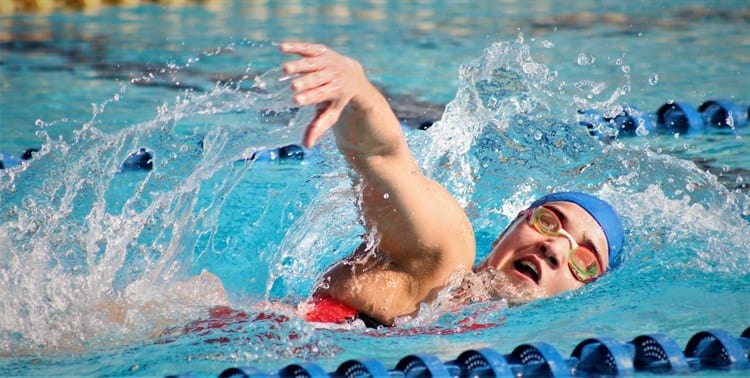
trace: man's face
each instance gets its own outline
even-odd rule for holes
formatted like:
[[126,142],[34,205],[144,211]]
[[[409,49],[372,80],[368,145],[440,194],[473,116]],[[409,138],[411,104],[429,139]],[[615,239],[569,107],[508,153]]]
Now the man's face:
[[[551,236],[542,234],[529,223],[525,212],[515,220],[509,227],[493,244],[493,249],[489,256],[480,265],[478,270],[492,269],[496,271],[512,284],[547,297],[582,287],[584,283],[578,280],[571,271],[568,261],[571,248],[571,241],[563,235]],[[605,234],[594,218],[578,205],[563,201],[545,203],[544,207],[553,211],[560,220],[562,226],[580,246],[590,249],[598,256],[602,272],[606,271],[608,264],[608,248]]]

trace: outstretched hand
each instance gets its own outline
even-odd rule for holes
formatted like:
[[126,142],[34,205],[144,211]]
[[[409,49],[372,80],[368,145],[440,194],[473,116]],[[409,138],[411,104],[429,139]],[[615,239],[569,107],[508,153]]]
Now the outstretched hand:
[[307,148],[312,147],[320,137],[338,121],[347,105],[351,102],[355,102],[354,106],[361,105],[352,100],[355,96],[365,90],[369,83],[359,62],[335,52],[324,45],[292,42],[288,42],[280,44],[280,50],[284,53],[300,55],[301,59],[284,63],[281,68],[289,75],[300,75],[290,83],[294,93],[293,100],[297,105],[304,106],[317,105],[317,112],[315,117],[305,130],[302,143]]

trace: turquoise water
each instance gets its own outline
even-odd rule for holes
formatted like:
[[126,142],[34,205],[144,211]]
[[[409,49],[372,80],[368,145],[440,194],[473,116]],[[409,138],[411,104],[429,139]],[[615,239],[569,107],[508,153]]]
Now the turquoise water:
[[[681,135],[655,134],[600,143],[577,125],[576,110],[594,108],[606,112],[628,103],[650,113],[670,99],[698,104],[717,97],[749,102],[750,38],[746,31],[750,10],[741,2],[650,2],[580,1],[573,7],[547,2],[448,2],[264,3],[232,1],[168,8],[152,5],[0,18],[2,45],[0,150],[18,155],[27,148],[40,148],[34,159],[0,173],[0,323],[0,375],[159,375],[191,372],[217,374],[229,366],[250,365],[269,370],[306,359],[332,369],[350,357],[377,357],[389,367],[410,351],[433,353],[448,360],[469,347],[490,346],[506,353],[520,343],[544,339],[565,353],[586,337],[606,335],[625,341],[642,334],[662,331],[683,344],[700,329],[723,328],[737,335],[750,324],[750,274],[747,128]],[[536,196],[553,190],[574,189],[596,193],[611,201],[623,216],[628,232],[623,266],[584,290],[510,309],[498,303],[475,304],[457,312],[429,305],[400,329],[317,329],[296,317],[293,306],[306,296],[324,268],[357,246],[360,228],[348,173],[329,138],[301,161],[242,162],[256,151],[297,142],[308,111],[291,112],[286,91],[274,69],[284,59],[273,44],[286,39],[320,40],[363,61],[371,79],[383,88],[407,126],[439,120],[429,131],[411,130],[406,135],[424,171],[446,185],[464,205],[477,231],[480,256],[513,216]],[[232,322],[205,331],[202,321],[214,305],[229,305],[261,320]],[[155,168],[148,172],[118,172],[121,161],[142,146],[154,152]],[[462,329],[464,317],[495,326],[473,331]]]

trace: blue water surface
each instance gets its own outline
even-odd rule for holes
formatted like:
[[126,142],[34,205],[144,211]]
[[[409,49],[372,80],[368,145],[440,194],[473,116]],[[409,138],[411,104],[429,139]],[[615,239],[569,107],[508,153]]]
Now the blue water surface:
[[[737,335],[750,324],[750,225],[748,128],[707,129],[702,132],[655,132],[632,137],[594,138],[579,123],[579,109],[615,114],[629,104],[650,115],[669,100],[696,105],[719,97],[743,104],[750,102],[750,37],[747,33],[750,7],[739,1],[578,1],[573,5],[550,1],[291,2],[209,1],[174,7],[153,4],[0,17],[0,150],[19,164],[0,173],[0,375],[158,375],[192,373],[214,375],[231,366],[249,365],[270,371],[293,362],[312,361],[330,370],[349,358],[374,357],[391,367],[408,352],[433,353],[448,361],[467,348],[490,346],[507,353],[520,343],[545,340],[567,354],[584,338],[605,335],[625,341],[643,333],[664,332],[683,345],[700,329],[723,328]],[[299,160],[251,161],[253,153],[298,142],[310,110],[293,108],[277,65],[289,58],[277,53],[277,43],[286,40],[319,41],[362,61],[372,81],[383,89],[403,123],[411,148],[425,172],[445,185],[466,209],[476,230],[480,259],[506,224],[537,196],[555,190],[584,190],[610,200],[622,215],[627,231],[623,266],[581,290],[514,308],[497,301],[448,310],[439,303],[424,306],[418,316],[395,329],[323,329],[299,319],[294,310],[327,267],[356,247],[362,232],[350,176],[330,137]],[[142,147],[153,154],[153,171],[122,171],[121,162]],[[216,305],[234,309],[218,322],[205,321]],[[31,160],[21,162],[22,151],[38,149]],[[434,122],[426,132],[414,128]]]

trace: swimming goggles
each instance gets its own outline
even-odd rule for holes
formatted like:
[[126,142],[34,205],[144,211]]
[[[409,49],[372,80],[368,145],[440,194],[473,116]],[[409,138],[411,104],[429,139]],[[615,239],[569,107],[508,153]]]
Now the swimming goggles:
[[579,281],[586,283],[590,283],[602,275],[602,269],[598,257],[595,252],[588,248],[578,244],[569,232],[562,227],[562,223],[556,214],[549,209],[542,206],[537,208],[527,209],[528,215],[528,222],[532,226],[541,234],[547,236],[556,237],[561,235],[566,237],[569,241],[571,245],[568,257],[568,265],[574,277]]

